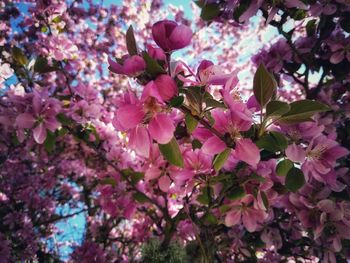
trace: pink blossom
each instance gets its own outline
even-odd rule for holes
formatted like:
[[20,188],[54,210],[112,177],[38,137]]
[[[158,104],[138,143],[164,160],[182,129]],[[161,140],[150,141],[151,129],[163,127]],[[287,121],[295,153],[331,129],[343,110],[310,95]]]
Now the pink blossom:
[[[126,131],[130,134],[129,139],[129,146],[139,154],[145,157],[148,157],[150,153],[150,148],[152,143],[151,139],[153,139],[159,143],[164,144],[168,143],[172,139],[175,128],[173,121],[168,115],[162,112],[162,105],[157,102],[154,96],[158,96],[158,99],[162,100],[159,94],[154,95],[154,91],[158,92],[155,88],[150,86],[156,86],[153,81],[145,85],[149,87],[148,94],[143,93],[143,100],[138,100],[134,94],[130,92],[125,95],[123,99],[120,100],[118,109],[116,112],[113,123],[116,128],[120,130]],[[147,116],[147,124],[144,123]]]
[[53,35],[48,39],[50,47],[49,51],[49,55],[55,59],[59,61],[61,61],[65,59],[72,59],[78,56],[78,49],[76,45],[70,40],[67,38],[61,35]]
[[16,119],[16,124],[18,128],[23,129],[33,129],[33,135],[34,139],[37,143],[41,144],[45,141],[47,134],[47,130],[53,132],[60,127],[60,123],[56,120],[56,116],[61,108],[60,103],[56,99],[50,98],[47,99],[42,97],[39,93],[35,93],[32,99],[32,107],[29,111],[19,114]]
[[268,215],[262,210],[257,210],[251,206],[254,199],[252,195],[246,195],[241,201],[237,201],[232,204],[232,209],[226,214],[225,219],[225,225],[229,227],[239,224],[242,222],[246,229],[250,232],[254,232],[258,229],[259,223],[263,222]]
[[302,164],[302,169],[306,175],[312,177],[321,182],[326,181],[326,177],[333,168],[337,160],[349,154],[349,152],[346,148],[342,147],[335,141],[328,138],[324,136],[319,136],[312,140],[307,148],[306,153],[306,159],[303,165]]

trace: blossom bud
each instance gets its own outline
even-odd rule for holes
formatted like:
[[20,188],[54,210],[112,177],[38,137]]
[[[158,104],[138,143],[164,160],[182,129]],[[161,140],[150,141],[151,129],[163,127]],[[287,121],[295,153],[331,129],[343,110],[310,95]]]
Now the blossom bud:
[[168,20],[163,20],[154,24],[152,28],[152,32],[153,38],[156,43],[160,47],[165,51],[171,51],[183,48],[190,44],[192,37],[192,32],[190,28],[184,25],[178,25],[176,22]]

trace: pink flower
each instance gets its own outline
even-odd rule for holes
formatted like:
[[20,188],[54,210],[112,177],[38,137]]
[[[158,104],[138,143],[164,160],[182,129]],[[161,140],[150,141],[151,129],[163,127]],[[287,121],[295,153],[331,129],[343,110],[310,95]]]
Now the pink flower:
[[108,58],[109,67],[111,71],[117,74],[122,74],[130,76],[136,76],[143,72],[145,70],[146,66],[146,65],[142,57],[138,55],[133,55],[135,56],[128,57],[125,59],[123,65],[120,64],[116,62],[109,57]]
[[[143,96],[143,100],[138,100],[133,93],[130,92],[125,94],[123,99],[119,103],[116,115],[113,121],[113,125],[118,129],[129,133],[129,147],[134,150],[141,156],[148,157],[150,153],[150,148],[152,144],[152,139],[161,144],[166,144],[172,139],[175,128],[173,121],[168,115],[162,112],[162,106],[150,92],[147,96]],[[147,85],[155,85],[153,81]]]
[[50,36],[48,46],[50,47],[49,51],[49,55],[55,59],[59,61],[61,61],[65,59],[72,59],[76,56],[78,56],[78,47],[69,39],[60,34],[58,35]]
[[171,178],[174,180],[175,184],[181,186],[186,182],[190,180],[197,174],[201,174],[210,173],[212,168],[212,160],[211,156],[208,155],[203,152],[202,149],[197,149],[195,150],[188,150],[183,153],[184,161],[185,165],[184,169],[178,170],[180,171],[175,171],[171,173]]
[[33,135],[34,139],[37,143],[41,144],[45,141],[47,134],[47,130],[53,132],[59,128],[60,124],[56,119],[56,116],[60,110],[61,106],[57,100],[52,98],[46,99],[39,94],[35,92],[32,99],[32,105],[31,109],[25,112],[18,115],[16,119],[16,124],[18,128],[23,129],[33,129]]
[[259,223],[263,222],[268,215],[262,210],[256,209],[252,206],[254,199],[251,194],[247,195],[239,201],[232,203],[233,207],[226,215],[225,220],[225,225],[229,227],[239,224],[242,222],[246,229],[250,232],[255,232],[258,227]]
[[[260,160],[260,152],[257,146],[249,139],[241,138],[240,131],[246,131],[251,127],[252,121],[251,112],[247,109],[245,104],[237,101],[231,103],[230,110],[226,111],[218,110],[213,111],[212,115],[215,120],[214,128],[216,128],[222,134],[226,134],[230,135],[231,139],[236,143],[235,150],[233,154],[236,159],[246,162],[254,167]],[[226,148],[226,144],[219,138],[215,135],[212,135],[207,138],[202,147],[203,152],[212,155],[222,152]]]
[[163,20],[154,24],[152,28],[152,34],[153,38],[157,45],[167,52],[183,48],[190,44],[192,37],[192,32],[190,28],[184,25],[178,25],[176,22],[168,20]]
[[346,148],[342,147],[335,141],[330,139],[325,136],[321,135],[311,141],[309,145],[306,150],[306,159],[302,166],[302,169],[305,174],[312,177],[321,182],[328,181],[327,176],[332,175],[330,173],[335,165],[337,160],[349,154],[349,152]]

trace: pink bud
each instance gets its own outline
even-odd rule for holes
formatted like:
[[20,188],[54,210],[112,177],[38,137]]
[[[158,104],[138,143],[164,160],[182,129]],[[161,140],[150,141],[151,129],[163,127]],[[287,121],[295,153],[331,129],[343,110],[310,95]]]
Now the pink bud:
[[113,72],[117,74],[124,74],[130,76],[135,76],[145,70],[146,66],[146,65],[142,57],[138,55],[134,55],[134,56],[123,58],[125,58],[123,65],[122,65],[108,57],[108,62],[110,66],[109,69]]
[[208,68],[209,67],[214,65],[215,64],[211,61],[207,60],[202,60],[199,66],[198,65],[197,74],[198,76],[200,72]]
[[131,76],[137,75],[141,72],[145,70],[146,66],[146,65],[142,57],[137,55],[135,55],[128,58],[126,59],[123,66],[125,74]]
[[166,60],[166,56],[164,52],[161,48],[156,48],[151,45],[148,45],[147,47],[148,53],[153,59],[165,61]]
[[192,37],[192,32],[190,28],[186,26],[182,25],[178,25],[176,22],[168,20],[163,20],[154,24],[152,28],[152,32],[153,38],[156,43],[160,47],[165,51],[170,51],[180,49],[185,47],[190,44]]
[[123,66],[113,60],[112,58],[108,57],[109,68],[110,70],[111,71],[117,74],[124,74],[124,71]]

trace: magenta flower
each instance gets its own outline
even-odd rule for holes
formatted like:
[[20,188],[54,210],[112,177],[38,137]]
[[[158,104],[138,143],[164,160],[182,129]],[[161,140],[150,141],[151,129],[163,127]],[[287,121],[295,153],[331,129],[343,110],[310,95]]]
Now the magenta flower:
[[[158,102],[156,97],[151,94],[143,96],[142,100],[138,100],[135,95],[130,92],[125,94],[123,99],[119,103],[117,112],[113,122],[114,126],[118,129],[129,133],[129,147],[134,150],[141,156],[148,157],[150,153],[150,148],[152,143],[151,138],[161,144],[166,144],[172,139],[175,128],[173,121],[168,115],[162,112],[162,105]],[[153,81],[147,85],[155,85]],[[159,97],[161,99],[160,95],[158,93]]]
[[286,154],[287,158],[295,162],[298,162],[302,164],[302,169],[305,175],[309,178],[311,177],[321,182],[328,183],[332,182],[332,186],[336,187],[335,180],[335,174],[333,173],[333,169],[338,159],[343,157],[349,154],[349,151],[345,148],[340,146],[337,142],[326,137],[327,136],[320,135],[312,140],[306,149],[304,149],[300,146],[295,144],[289,145],[286,150]]
[[109,57],[108,58],[108,62],[110,66],[110,70],[115,73],[117,74],[121,74],[129,76],[136,76],[143,72],[145,70],[146,66],[146,65],[142,57],[138,55],[133,55],[135,56],[128,57],[125,59],[123,64],[122,65],[116,62]]
[[[240,102],[235,101],[230,103],[230,110],[225,112],[220,110],[216,110],[212,112],[212,115],[215,120],[215,124],[214,126],[217,130],[223,134],[229,134],[232,139],[236,144],[234,154],[235,159],[243,161],[253,166],[255,166],[260,160],[260,152],[257,146],[250,139],[242,138],[240,134],[241,131],[247,131],[251,126],[252,122],[252,118],[251,113],[247,108],[245,104]],[[204,143],[202,148],[203,152],[211,155],[216,154],[222,152],[226,148],[226,144],[219,138],[215,135],[211,135]]]
[[47,136],[47,130],[53,132],[60,127],[60,123],[56,120],[56,116],[59,112],[61,107],[58,101],[55,99],[50,98],[46,100],[39,94],[35,92],[32,101],[32,105],[31,109],[25,112],[18,115],[16,119],[16,124],[18,128],[23,129],[33,129],[33,135],[34,139],[37,143],[42,144],[45,140]]
[[308,147],[306,153],[307,159],[302,167],[304,172],[308,174],[313,176],[316,180],[323,181],[322,176],[328,173],[335,165],[337,160],[349,154],[349,152],[346,148],[342,147],[335,141],[328,138],[324,136],[320,136],[311,141]]
[[178,25],[176,22],[168,20],[163,20],[154,24],[152,28],[152,34],[153,38],[157,45],[167,52],[183,48],[190,44],[192,37],[192,32],[190,28],[184,25]]
[[256,209],[253,206],[254,198],[251,194],[247,195],[239,201],[232,203],[232,209],[226,214],[225,221],[225,225],[229,227],[239,224],[242,222],[246,229],[250,232],[255,232],[258,227],[259,223],[263,222],[267,216],[266,212],[262,210]]
[[212,168],[212,157],[206,154],[200,149],[195,149],[197,150],[188,150],[183,153],[185,168],[171,173],[171,177],[174,181],[176,185],[180,187],[187,181],[191,179],[197,174],[201,174],[210,173]]

